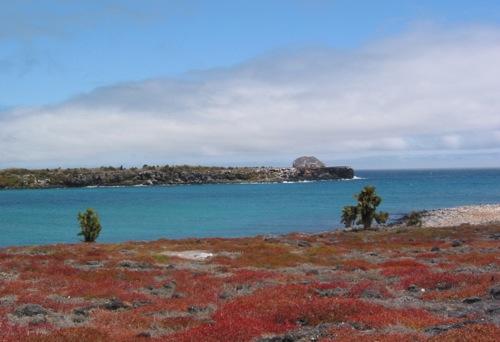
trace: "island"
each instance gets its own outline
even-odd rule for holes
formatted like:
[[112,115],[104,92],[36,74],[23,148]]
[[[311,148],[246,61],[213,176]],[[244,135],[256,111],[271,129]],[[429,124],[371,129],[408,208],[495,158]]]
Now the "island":
[[354,178],[354,170],[347,166],[338,166],[328,167],[316,158],[304,156],[296,159],[291,167],[282,168],[276,167],[217,167],[180,165],[173,166],[169,165],[159,166],[144,165],[140,168],[113,167],[57,169],[39,169],[35,170],[23,169],[8,169],[0,170],[0,188],[46,188],[69,187],[108,186],[161,185],[194,184],[239,183],[274,183],[327,180],[350,179]]

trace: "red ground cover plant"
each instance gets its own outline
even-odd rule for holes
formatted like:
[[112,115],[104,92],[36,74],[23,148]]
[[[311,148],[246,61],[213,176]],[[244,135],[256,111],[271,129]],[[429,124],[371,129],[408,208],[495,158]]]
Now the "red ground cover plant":
[[399,259],[386,261],[378,265],[380,270],[381,274],[387,277],[408,277],[420,274],[422,272],[429,273],[428,266],[417,261],[412,259],[405,258],[403,259]]
[[400,288],[404,289],[412,285],[428,290],[443,289],[447,289],[456,287],[465,280],[466,276],[464,275],[448,272],[433,272],[428,270],[420,269],[414,269],[412,270],[407,270],[408,272],[406,276],[402,276],[402,279],[400,283]]
[[386,285],[382,283],[369,280],[363,280],[358,283],[354,284],[348,291],[348,296],[352,298],[366,297],[385,298],[392,298],[393,296]]
[[500,266],[500,256],[495,253],[469,253],[465,254],[453,254],[446,257],[452,262],[480,266],[492,265],[496,266]]
[[212,336],[214,341],[246,341],[266,333],[278,333],[287,331],[305,324],[312,326],[327,322],[356,322],[364,324],[369,327],[377,328],[396,324],[418,329],[433,325],[453,322],[453,320],[434,315],[424,310],[412,309],[394,310],[358,299],[336,298],[322,298],[316,295],[311,286],[287,285],[265,290],[260,290],[252,295],[240,298],[221,307],[212,318],[215,322],[206,324],[172,336],[172,340],[185,341],[201,340],[203,336]]
[[[333,232],[314,235],[294,234],[270,238],[160,240],[151,242],[130,242],[118,244],[81,244],[9,248],[0,250],[0,341],[250,341],[266,336],[298,334],[305,339],[318,335],[324,341],[494,341],[499,334],[495,308],[499,303],[490,293],[490,289],[500,284],[500,273],[498,241],[491,238],[500,232],[500,226],[490,225],[476,228],[462,227],[435,229],[404,229],[358,232]],[[212,252],[216,256],[206,260],[192,260],[170,257],[164,251],[200,250]],[[455,249],[450,242],[461,238],[462,244]],[[479,304],[463,303],[467,297]],[[458,314],[445,308],[458,309]]]
[[272,279],[278,276],[278,274],[274,272],[263,271],[243,269],[242,270],[238,270],[234,272],[230,277],[226,278],[226,283],[244,284],[251,283],[259,282],[260,281]]
[[373,264],[364,260],[358,259],[354,259],[352,260],[348,259],[344,259],[340,264],[343,270],[348,271],[362,270],[365,271],[374,268]]
[[346,327],[342,327],[330,329],[329,333],[330,337],[323,338],[318,341],[323,342],[336,342],[340,341],[345,342],[357,342],[361,341],[376,342],[382,341],[387,342],[415,342],[426,341],[426,336],[422,334],[414,333],[388,333],[366,332],[359,331],[353,328]]
[[[13,324],[5,320],[0,320],[0,341],[18,341],[21,337],[26,337],[28,333],[27,329],[21,326]],[[0,313],[3,317],[7,314],[4,312],[0,312]]]
[[468,274],[460,276],[458,285],[447,290],[441,291],[434,291],[425,295],[424,298],[430,300],[439,300],[462,299],[470,297],[480,297],[485,295],[491,287],[500,282],[500,273],[487,273],[483,274]]
[[500,329],[497,325],[491,324],[472,324],[458,330],[452,330],[431,338],[430,341],[435,342],[466,342],[470,341],[479,342],[494,342],[498,341],[500,334]]

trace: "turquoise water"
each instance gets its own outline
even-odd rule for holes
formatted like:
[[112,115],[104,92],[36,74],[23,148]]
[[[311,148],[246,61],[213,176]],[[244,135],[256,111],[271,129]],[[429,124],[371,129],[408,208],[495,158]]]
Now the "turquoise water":
[[103,229],[99,241],[104,242],[166,238],[220,236],[229,237],[297,231],[313,232],[340,227],[339,216],[342,206],[354,203],[353,194],[368,184],[375,185],[383,200],[381,209],[387,211],[394,217],[412,210],[485,203],[500,203],[500,169],[483,170],[432,170],[410,171],[360,171],[355,174],[363,179],[343,181],[279,184],[200,185],[174,186],[98,188],[28,190],[0,190],[0,246],[39,244],[63,242],[78,242],[76,214],[90,206],[100,213]]

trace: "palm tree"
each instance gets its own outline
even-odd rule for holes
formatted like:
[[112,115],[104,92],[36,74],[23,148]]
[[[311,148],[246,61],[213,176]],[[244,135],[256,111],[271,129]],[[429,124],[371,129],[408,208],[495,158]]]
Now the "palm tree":
[[345,206],[342,211],[342,223],[344,223],[346,227],[350,227],[354,223],[357,225],[362,225],[364,229],[369,229],[371,226],[374,219],[378,224],[385,223],[390,215],[386,212],[376,212],[376,209],[382,201],[381,197],[376,194],[376,190],[374,186],[366,186],[360,193],[355,195],[357,202],[357,206]]

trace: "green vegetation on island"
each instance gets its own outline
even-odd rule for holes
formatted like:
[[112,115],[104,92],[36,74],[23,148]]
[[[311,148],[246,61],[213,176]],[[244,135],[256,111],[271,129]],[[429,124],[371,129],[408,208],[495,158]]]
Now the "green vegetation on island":
[[163,166],[153,166],[145,165],[140,168],[113,167],[56,169],[40,169],[36,170],[24,169],[8,169],[0,170],[0,188],[42,188],[65,187],[108,186],[153,185],[186,184],[242,183],[247,182],[284,182],[293,181],[349,179],[353,178],[354,172],[352,168],[343,166],[335,167],[328,167],[316,164],[306,164],[296,167],[283,168],[271,167],[224,167],[190,166],[186,165],[176,166],[167,165]]

